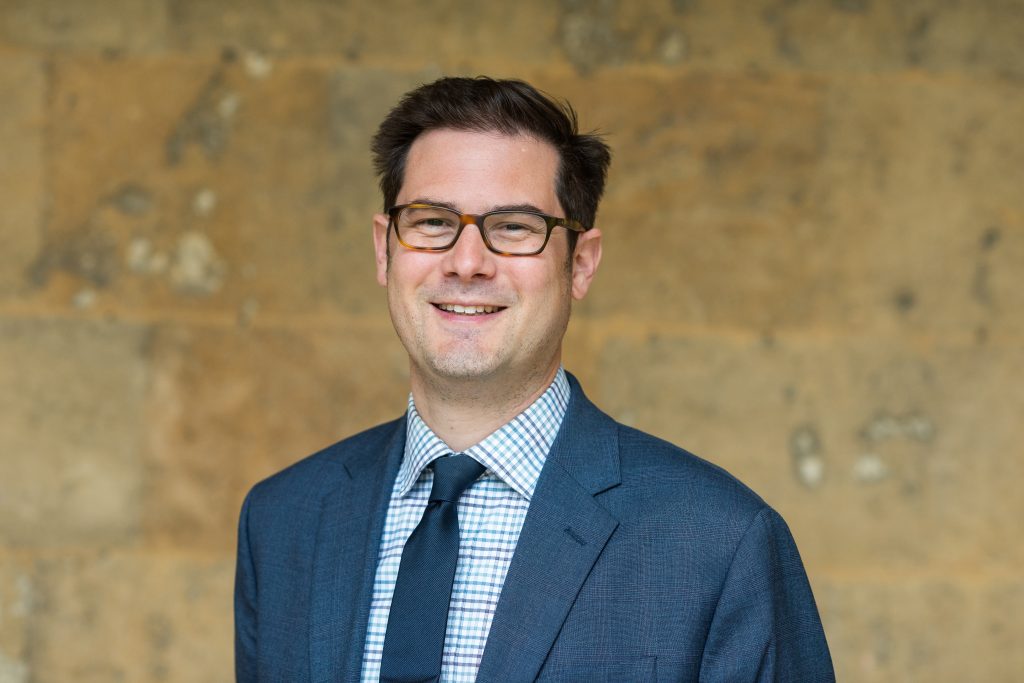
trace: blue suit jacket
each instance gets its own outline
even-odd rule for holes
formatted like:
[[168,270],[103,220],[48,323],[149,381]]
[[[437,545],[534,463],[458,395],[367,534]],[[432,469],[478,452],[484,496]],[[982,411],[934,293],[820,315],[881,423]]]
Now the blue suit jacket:
[[[808,582],[792,537],[780,516],[728,473],[672,445],[613,421],[590,403],[572,377],[572,394],[564,421],[543,469],[497,606],[477,680],[481,682],[557,681],[564,682],[702,681],[707,682],[788,681],[806,683],[834,680],[828,649]],[[256,485],[247,497],[241,514],[235,596],[237,680],[283,683],[358,681],[380,537],[391,488],[404,452],[405,418],[341,441]]]

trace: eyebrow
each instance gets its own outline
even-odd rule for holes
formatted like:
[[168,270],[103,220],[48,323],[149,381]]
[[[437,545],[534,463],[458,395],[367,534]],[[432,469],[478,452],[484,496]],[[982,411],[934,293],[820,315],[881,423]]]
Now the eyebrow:
[[[491,213],[497,211],[518,211],[538,213],[543,215],[547,215],[544,211],[532,204],[524,203],[522,204],[496,205],[482,213]],[[407,203],[416,204],[427,204],[448,209],[460,214],[464,213],[461,209],[451,202],[424,197],[420,197],[411,200]]]

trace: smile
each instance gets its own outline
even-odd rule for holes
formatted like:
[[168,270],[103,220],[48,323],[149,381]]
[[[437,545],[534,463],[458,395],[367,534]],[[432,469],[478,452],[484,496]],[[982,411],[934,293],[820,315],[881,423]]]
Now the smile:
[[505,307],[484,305],[466,305],[442,303],[438,303],[434,306],[444,311],[464,315],[480,315],[492,313],[502,310]]

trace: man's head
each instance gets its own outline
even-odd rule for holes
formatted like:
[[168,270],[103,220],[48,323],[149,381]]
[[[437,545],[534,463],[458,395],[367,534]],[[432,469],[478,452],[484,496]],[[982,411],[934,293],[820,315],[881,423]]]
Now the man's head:
[[[570,217],[590,227],[610,157],[607,148],[598,138],[577,135],[571,110],[557,106],[524,83],[474,79],[444,79],[409,93],[383,123],[373,143],[387,205],[426,204],[451,209],[447,219],[435,210],[405,222],[403,246],[388,247],[393,218],[384,212],[373,217],[378,281],[387,288],[392,321],[410,356],[414,390],[428,383],[452,392],[452,381],[526,393],[552,377],[558,366],[572,299],[585,296],[601,257],[600,230],[575,233],[557,221]],[[512,239],[529,231],[525,222],[486,221],[477,217],[496,211],[541,214],[551,217],[549,241],[541,252],[512,256],[490,250],[484,239]],[[434,239],[459,221],[458,214],[464,215],[457,238],[431,250],[410,242],[410,232],[417,231],[421,239]],[[575,215],[566,208],[567,203],[578,208]]]
[[[554,101],[523,81],[479,78],[443,78],[407,93],[381,124],[372,142],[375,168],[380,180],[385,210],[394,206],[403,182],[408,153],[413,142],[425,132],[438,129],[499,133],[505,135],[520,134],[547,142],[557,151],[559,160],[555,191],[566,216],[589,228],[594,226],[599,202],[603,192],[610,159],[609,147],[596,134],[579,134],[576,114],[569,104]],[[569,244],[575,244],[575,234],[571,234]]]

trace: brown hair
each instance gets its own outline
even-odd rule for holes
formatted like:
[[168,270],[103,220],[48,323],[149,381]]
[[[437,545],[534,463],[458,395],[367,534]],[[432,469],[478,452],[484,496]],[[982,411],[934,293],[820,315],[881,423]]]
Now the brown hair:
[[[603,192],[611,156],[609,148],[596,133],[579,134],[576,114],[570,104],[553,100],[525,82],[518,80],[497,80],[486,77],[449,77],[423,85],[407,93],[385,118],[372,140],[371,148],[386,210],[394,205],[402,184],[408,151],[417,137],[428,130],[445,128],[468,131],[493,132],[509,135],[526,134],[549,143],[558,151],[560,161],[555,190],[566,216],[578,221],[588,228],[593,227],[599,202]],[[574,244],[577,233],[570,232],[570,247]]]

